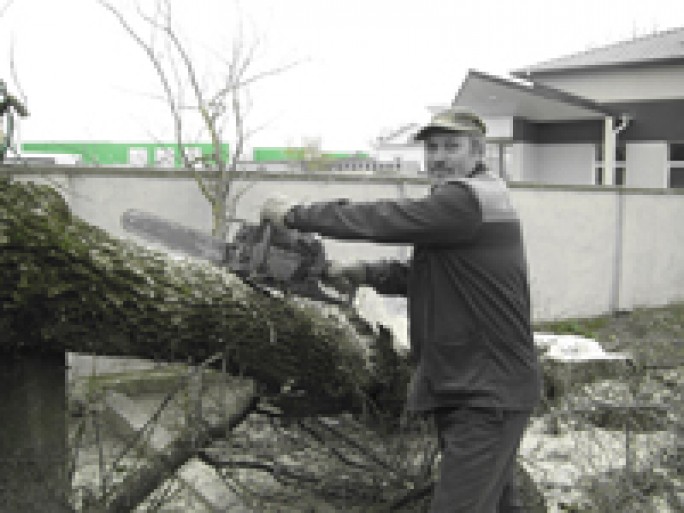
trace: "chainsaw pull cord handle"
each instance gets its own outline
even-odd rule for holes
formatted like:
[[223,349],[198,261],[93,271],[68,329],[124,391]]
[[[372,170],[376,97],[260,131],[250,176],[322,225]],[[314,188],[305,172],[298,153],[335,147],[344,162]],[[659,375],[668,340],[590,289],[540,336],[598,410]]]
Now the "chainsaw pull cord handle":
[[270,221],[265,221],[261,227],[260,241],[255,245],[252,251],[253,259],[250,271],[250,275],[253,277],[266,267],[271,240],[272,225],[271,225]]
[[262,261],[259,263],[260,267],[265,267],[267,263],[269,251],[271,243],[272,229],[272,225],[270,221],[267,221],[264,227],[263,240],[262,245],[263,243],[263,248]]

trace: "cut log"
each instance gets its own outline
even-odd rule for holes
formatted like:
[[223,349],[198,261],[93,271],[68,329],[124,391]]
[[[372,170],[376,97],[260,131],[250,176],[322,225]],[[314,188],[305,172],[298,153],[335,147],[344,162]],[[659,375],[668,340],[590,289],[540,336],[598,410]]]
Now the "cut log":
[[227,353],[234,370],[255,379],[267,393],[285,389],[304,394],[300,407],[333,411],[359,410],[374,401],[377,410],[390,418],[397,417],[404,399],[409,372],[405,357],[393,350],[386,331],[378,335],[366,325],[336,307],[326,307],[295,297],[277,297],[254,289],[226,270],[196,261],[180,260],[113,237],[71,214],[61,196],[51,187],[0,179],[0,350],[7,352],[28,351],[56,352],[71,351],[109,355],[129,355],[168,361],[200,362],[217,353]]

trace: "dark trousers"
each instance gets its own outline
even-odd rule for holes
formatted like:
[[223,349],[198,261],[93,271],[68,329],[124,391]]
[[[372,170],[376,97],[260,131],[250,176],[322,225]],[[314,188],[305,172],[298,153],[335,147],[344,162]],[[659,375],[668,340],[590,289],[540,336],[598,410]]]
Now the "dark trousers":
[[437,409],[434,414],[441,452],[440,478],[435,488],[430,513],[522,513],[523,509],[513,477],[518,448],[531,414],[531,411],[513,411],[485,408],[456,407]]

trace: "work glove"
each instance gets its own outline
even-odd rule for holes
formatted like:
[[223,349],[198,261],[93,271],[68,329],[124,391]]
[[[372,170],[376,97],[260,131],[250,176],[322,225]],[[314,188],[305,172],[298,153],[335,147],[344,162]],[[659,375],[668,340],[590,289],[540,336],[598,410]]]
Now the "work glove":
[[351,264],[344,265],[333,261],[328,261],[323,272],[323,280],[338,290],[344,292],[354,291],[361,285],[365,283],[366,279],[366,267],[362,262],[358,261]]
[[268,221],[278,227],[285,228],[285,220],[286,213],[296,204],[286,196],[279,194],[267,198],[262,205],[260,215],[262,221]]

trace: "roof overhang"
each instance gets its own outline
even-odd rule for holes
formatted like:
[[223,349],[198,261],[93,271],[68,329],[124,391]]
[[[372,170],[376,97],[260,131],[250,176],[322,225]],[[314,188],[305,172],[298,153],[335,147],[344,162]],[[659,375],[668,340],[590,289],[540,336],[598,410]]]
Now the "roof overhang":
[[510,72],[511,76],[525,80],[532,80],[540,78],[562,75],[570,76],[580,74],[585,74],[598,72],[658,68],[668,66],[679,66],[684,65],[684,56],[673,56],[658,58],[637,59],[618,62],[612,62],[556,66],[544,65],[543,64],[515,70]]
[[535,122],[545,122],[602,119],[616,114],[606,107],[587,99],[568,94],[562,91],[537,84],[513,81],[490,75],[474,70],[470,70],[454,100],[454,106],[467,108],[484,117],[516,117]]

